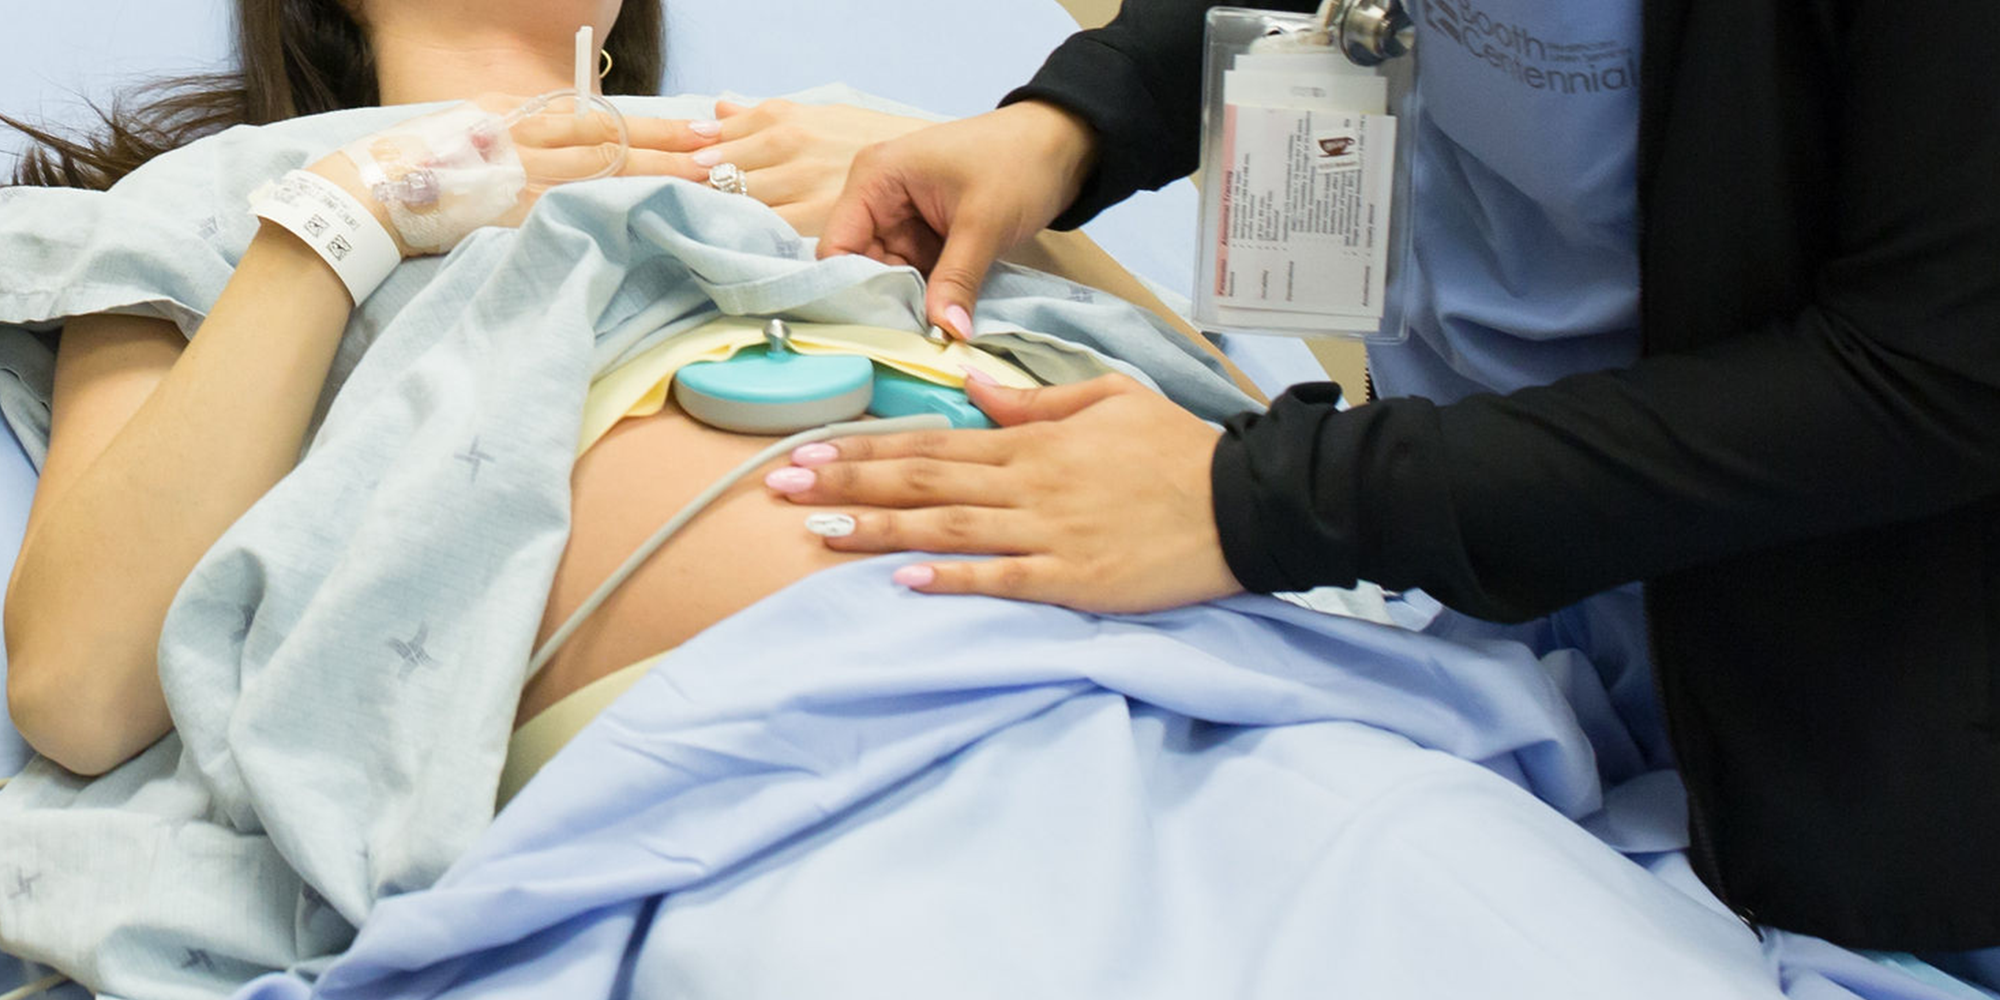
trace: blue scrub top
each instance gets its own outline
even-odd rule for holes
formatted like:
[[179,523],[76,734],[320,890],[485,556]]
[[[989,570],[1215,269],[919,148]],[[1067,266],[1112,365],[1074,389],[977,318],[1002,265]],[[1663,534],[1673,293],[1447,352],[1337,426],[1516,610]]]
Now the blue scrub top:
[[1415,129],[1412,205],[1413,251],[1397,279],[1407,286],[1388,301],[1407,305],[1408,342],[1370,348],[1370,364],[1378,395],[1419,395],[1445,403],[1478,391],[1509,391],[1579,372],[1630,365],[1639,354],[1636,170],[1640,4],[1635,0],[1548,3],[1544,0],[1414,0],[1419,40],[1416,94],[1401,127]]
[[[1369,345],[1369,362],[1378,396],[1423,396],[1444,404],[1478,392],[1506,392],[1578,373],[1630,365],[1639,356],[1636,161],[1641,10],[1637,0],[1412,0],[1419,33],[1415,95],[1403,108],[1402,128],[1414,129],[1412,255],[1397,274],[1389,322],[1406,317],[1410,338],[1399,345]],[[1595,596],[1537,621],[1514,626],[1482,622],[1445,610],[1427,628],[1436,634],[1521,641],[1540,654],[1575,648],[1595,667],[1640,752],[1638,770],[1669,766],[1672,756],[1651,683],[1640,588],[1633,584]]]

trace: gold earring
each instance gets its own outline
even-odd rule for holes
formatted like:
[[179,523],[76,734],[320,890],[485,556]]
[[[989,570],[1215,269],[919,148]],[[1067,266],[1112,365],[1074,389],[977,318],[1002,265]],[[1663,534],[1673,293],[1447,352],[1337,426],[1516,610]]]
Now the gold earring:
[[601,49],[600,53],[602,57],[603,65],[598,75],[600,79],[605,78],[610,72],[612,68],[613,62],[612,56],[607,49]]

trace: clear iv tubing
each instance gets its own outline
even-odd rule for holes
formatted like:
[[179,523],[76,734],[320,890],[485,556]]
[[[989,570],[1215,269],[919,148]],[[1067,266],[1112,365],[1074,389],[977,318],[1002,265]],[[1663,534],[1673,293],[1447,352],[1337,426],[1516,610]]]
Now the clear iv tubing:
[[576,103],[575,110],[578,118],[582,118],[587,107],[606,113],[616,129],[618,150],[614,157],[603,167],[596,172],[586,176],[570,178],[529,177],[530,182],[547,185],[595,180],[615,175],[623,168],[630,150],[630,135],[628,126],[621,112],[604,97],[593,93],[570,90],[555,90],[532,98],[501,116],[502,127],[510,129],[517,124],[547,109],[551,104],[564,99],[573,99]]
[[764,449],[706,488],[650,536],[583,602],[532,656],[526,679],[532,679],[575,632],[655,551],[727,490],[765,464],[802,445],[838,437],[897,433],[921,430],[942,430],[951,427],[949,419],[941,414],[920,414],[880,420],[861,420],[831,424],[792,435]]

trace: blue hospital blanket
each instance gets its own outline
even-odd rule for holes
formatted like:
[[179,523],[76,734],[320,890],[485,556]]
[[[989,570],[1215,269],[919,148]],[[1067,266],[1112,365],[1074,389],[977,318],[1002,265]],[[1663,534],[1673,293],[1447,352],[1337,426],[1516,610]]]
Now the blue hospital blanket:
[[1683,817],[1671,772],[1647,772],[1602,796],[1595,752],[1566,690],[1577,687],[1516,642],[1439,638],[1248,596],[1149,616],[1102,616],[983,598],[928,598],[887,581],[905,556],[825,570],[711,628],[668,655],[555,758],[434,888],[381,901],[349,953],[317,981],[270,976],[238,993],[240,999],[559,996],[814,997],[1226,996],[1507,997],[1951,997],[1844,951],[1785,961],[1676,868]]
[[[634,176],[563,187],[545,195],[519,229],[482,228],[445,257],[407,261],[350,318],[300,463],[228,529],[192,571],[169,608],[159,646],[160,676],[175,731],[104,777],[86,781],[38,758],[0,791],[0,950],[59,967],[100,992],[133,997],[217,996],[273,968],[311,973],[340,953],[377,901],[428,887],[486,828],[533,636],[568,532],[570,476],[587,382],[628,356],[724,313],[922,329],[922,276],[854,256],[815,261],[812,246],[762,204],[684,181]],[[115,311],[168,319],[194,337],[255,229],[245,197],[254,186],[425,107],[353,110],[220,133],[153,160],[108,192],[0,189],[0,325],[44,329],[69,316]],[[979,334],[1031,330],[1150,383],[1211,420],[1251,405],[1207,355],[1139,309],[1045,274],[1001,267],[990,280],[974,321]],[[707,114],[707,100],[621,100],[628,113]]]
[[[10,572],[20,549],[37,480],[36,468],[14,433],[0,420],[0,570]],[[19,771],[30,755],[30,751],[7,719],[0,719],[0,777],[11,776]],[[6,673],[5,649],[0,649],[0,685],[4,685]],[[0,578],[0,602],[4,601],[7,590],[7,578]]]
[[[584,379],[719,310],[915,326],[922,314],[916,275],[851,258],[824,262],[762,206],[684,183],[627,178],[553,192],[520,230],[482,230],[447,258],[409,262],[353,317],[301,464],[217,543],[176,598],[161,645],[162,677],[178,731],[104,778],[86,783],[39,762],[0,792],[0,944],[121,996],[210,998],[272,968],[296,974],[259,987],[284,993],[325,972],[365,922],[361,943],[324,985],[354,995],[527,984],[541,994],[573,976],[741,995],[803,981],[940,983],[971,968],[998,991],[1171,993],[1173,975],[1233,993],[1281,992],[1325,977],[1438,984],[1452,969],[1392,945],[1435,940],[1442,955],[1492,959],[1544,996],[1562,975],[1597,986],[1621,974],[1589,949],[1750,995],[1815,983],[1727,918],[1674,888],[1672,782],[1596,790],[1607,755],[1567,706],[1550,664],[1516,642],[1420,637],[1250,599],[1133,620],[894,592],[879,561],[815,577],[691,643],[631,699],[550,767],[577,780],[573,802],[546,778],[490,829],[491,802],[526,653],[567,524],[567,479]],[[164,317],[193,335],[255,226],[241,209],[250,186],[413,110],[386,108],[230,131],[156,160],[110,193],[0,190],[0,324],[43,328],[71,315],[112,310]],[[1247,403],[1208,361],[1136,310],[1042,275],[1005,271],[981,298],[980,329],[1035,329],[1084,346],[1213,418]],[[471,444],[499,458],[471,479],[458,455]],[[700,104],[638,101],[631,110],[690,115]],[[776,672],[785,650],[825,677]]]

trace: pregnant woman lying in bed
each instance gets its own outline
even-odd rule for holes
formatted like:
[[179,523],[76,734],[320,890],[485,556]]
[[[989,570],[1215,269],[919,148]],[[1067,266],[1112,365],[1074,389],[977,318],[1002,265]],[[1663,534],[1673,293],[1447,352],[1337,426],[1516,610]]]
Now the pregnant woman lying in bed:
[[[408,248],[373,294],[358,294],[298,235],[249,214],[253,193],[295,169],[320,171],[367,207],[374,199],[342,149],[479,94],[542,95],[572,84],[572,33],[583,23],[606,40],[606,90],[643,95],[659,80],[660,7],[652,1],[443,5],[409,0],[243,2],[242,76],[125,119],[94,146],[47,136],[0,198],[0,339],[59,328],[46,460],[7,598],[8,711],[40,757],[0,792],[0,876],[32,887],[0,895],[0,948],[120,995],[157,995],[157,956],[199,950],[174,976],[221,983],[341,952],[376,901],[431,884],[491,821],[503,762],[520,778],[508,733],[594,681],[660,652],[843,558],[802,529],[803,514],[750,477],[651,560],[523,690],[526,658],[630,550],[699,489],[771,442],[701,427],[672,406],[617,422],[579,457],[578,412],[590,379],[725,310],[914,328],[922,292],[913,274],[861,260],[816,263],[805,245],[860,146],[921,123],[860,108],[781,103],[743,110],[691,99],[620,97],[630,141],[620,177],[523,193],[501,226],[473,231],[447,255]],[[1065,280],[1024,275],[1022,326],[1089,341],[1087,326],[1134,326],[1135,310]],[[528,173],[586,173],[609,161],[596,136],[509,130]],[[1184,341],[1162,351],[1215,387],[1209,417],[1247,402]],[[746,170],[750,196],[708,189],[710,158]],[[1041,264],[1109,264],[1086,246],[1051,244]],[[1079,279],[1143,299],[1135,280]],[[1067,312],[1067,328],[1034,322]]]
[[[65,322],[58,356],[50,448],[7,606],[10,710],[23,734],[42,754],[81,774],[102,773],[154,742],[171,726],[158,675],[156,649],[169,602],[203,551],[295,464],[338,343],[356,304],[329,266],[289,232],[266,222],[243,252],[237,270],[191,342],[164,320],[126,316],[80,316]],[[384,105],[463,99],[491,90],[535,95],[567,85],[569,30],[586,22],[606,30],[620,14],[617,3],[517,4],[482,10],[480,17],[414,2],[365,2],[344,12],[330,4],[297,4],[332,22],[351,13],[373,58],[373,79],[319,80],[325,69],[278,58],[279,85],[246,72],[247,106],[327,110],[379,98]],[[625,173],[705,175],[687,154],[713,142],[716,125],[635,119]],[[648,24],[657,34],[659,10],[635,3],[608,40],[613,66],[658,68],[657,42],[645,58],[625,51]],[[597,472],[579,470],[579,496],[593,508],[601,495]],[[109,181],[136,164],[122,162],[103,171],[55,179]],[[711,442],[711,453],[732,452],[727,440],[690,429],[679,432]],[[582,145],[541,151],[601,157],[602,149]],[[571,561],[590,565],[592,542],[585,539]],[[246,33],[245,56],[262,58],[254,32]],[[344,179],[364,201],[369,196],[348,167]],[[341,177],[338,152],[317,166]],[[575,672],[567,662],[546,675],[551,682]],[[314,41],[336,43],[345,32],[322,30]],[[255,4],[245,4],[246,25],[256,26]]]
[[[192,341],[163,319],[125,315],[76,316],[64,324],[57,366],[50,449],[8,602],[9,706],[21,731],[40,752],[78,774],[101,774],[154,742],[171,727],[155,652],[169,605],[189,571],[223,532],[295,465],[355,303],[332,269],[292,234],[267,221],[258,229]],[[373,76],[325,79],[320,68],[282,59],[283,85],[246,72],[246,91],[232,96],[265,117],[362,103],[405,104],[466,99],[482,93],[537,94],[567,86],[573,25],[608,29],[609,88],[647,91],[658,74],[658,8],[650,3],[583,2],[483,5],[478,16],[412,0],[359,0],[343,9],[303,0],[295,6],[323,19],[319,39],[358,42],[340,22],[350,14],[372,58]],[[719,619],[842,557],[805,537],[797,509],[774,498],[752,478],[730,494],[634,577],[526,690],[519,708],[523,720],[598,677],[677,644]],[[546,637],[641,539],[703,486],[769,442],[702,427],[668,404],[656,418],[623,421],[579,459],[573,474],[573,533],[555,575],[540,637]],[[724,159],[747,169],[750,192],[810,235],[855,149],[921,123],[852,107],[802,107],[777,102],[751,110],[724,107],[721,122],[632,118],[623,174],[703,179]],[[43,162],[41,181],[101,187],[137,165],[136,142],[170,142],[144,131],[113,144],[110,163],[88,154]],[[530,176],[611,155],[591,135],[537,136],[524,126],[514,135]],[[350,160],[336,152],[311,167],[373,205]],[[256,4],[245,4],[245,55],[261,61]],[[537,195],[531,184],[512,215],[518,219]],[[671,593],[671,614],[620,610],[659,608]]]

